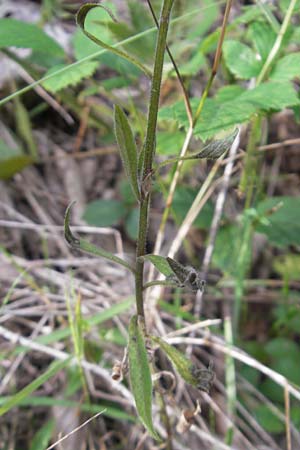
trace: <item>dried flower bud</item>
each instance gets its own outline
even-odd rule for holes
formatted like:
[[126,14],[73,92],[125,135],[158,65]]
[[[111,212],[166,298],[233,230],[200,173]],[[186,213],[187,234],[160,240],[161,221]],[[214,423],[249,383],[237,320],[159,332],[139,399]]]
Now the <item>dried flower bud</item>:
[[187,432],[193,424],[195,420],[195,416],[200,412],[201,412],[201,407],[199,401],[197,401],[196,408],[193,410],[184,410],[181,415],[176,428],[176,431],[181,434]]
[[121,382],[123,379],[123,366],[121,362],[120,361],[116,361],[113,367],[111,376],[114,381]]

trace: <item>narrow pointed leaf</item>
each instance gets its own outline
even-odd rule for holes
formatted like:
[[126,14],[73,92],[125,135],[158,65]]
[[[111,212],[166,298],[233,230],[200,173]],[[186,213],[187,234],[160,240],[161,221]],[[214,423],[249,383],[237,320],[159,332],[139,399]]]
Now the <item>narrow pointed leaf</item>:
[[72,247],[93,255],[102,257],[109,260],[121,265],[125,267],[134,273],[135,269],[128,263],[124,260],[107,251],[92,244],[80,238],[75,237],[72,233],[69,225],[70,221],[70,216],[71,208],[74,203],[73,201],[68,207],[65,214],[64,227],[64,235],[66,240],[69,244]]
[[150,435],[157,440],[161,440],[154,428],[152,420],[152,381],[143,332],[139,324],[137,316],[133,316],[130,322],[129,329],[129,344],[128,348],[129,362],[129,370],[131,387],[134,397],[138,414],[140,419]]
[[145,261],[150,261],[155,267],[158,271],[167,277],[169,277],[173,275],[173,271],[170,266],[166,258],[159,255],[149,254],[142,256],[138,258]]
[[230,149],[238,133],[239,129],[237,127],[235,130],[224,138],[222,139],[213,141],[207,145],[197,154],[197,158],[201,158],[202,159],[204,158],[216,160]]
[[103,7],[100,3],[87,3],[82,5],[77,14],[76,19],[77,23],[81,28],[83,32],[87,37],[100,46],[123,58],[139,68],[141,70],[149,77],[151,76],[151,72],[141,63],[133,57],[125,52],[107,44],[89,32],[85,28],[85,23],[86,17],[89,11],[95,7],[99,7],[105,9],[107,13],[111,16],[112,20],[116,21],[115,20],[111,13],[108,9]]
[[131,185],[133,191],[138,201],[140,198],[140,194],[138,182],[138,173],[137,150],[133,135],[127,117],[122,108],[115,104],[114,113],[114,118],[115,132],[118,145],[120,153],[126,173]]
[[187,383],[196,387],[200,390],[207,392],[210,390],[214,377],[214,373],[210,367],[207,369],[199,369],[193,365],[193,363],[182,353],[173,346],[169,344],[160,338],[155,336],[151,336],[152,341],[157,344],[166,354],[171,361],[174,367],[180,375]]

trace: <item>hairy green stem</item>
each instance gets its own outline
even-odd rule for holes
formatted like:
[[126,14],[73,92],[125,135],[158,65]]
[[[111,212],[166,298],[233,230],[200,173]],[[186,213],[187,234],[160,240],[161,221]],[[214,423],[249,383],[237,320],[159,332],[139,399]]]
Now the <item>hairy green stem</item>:
[[151,176],[153,159],[155,152],[155,143],[157,119],[163,66],[170,15],[174,0],[164,0],[161,12],[156,46],[154,66],[151,87],[147,124],[144,152],[144,157],[142,179],[142,196],[140,204],[139,226],[136,257],[137,255],[136,272],[136,303],[138,315],[144,316],[143,291],[143,284],[144,262],[137,258],[145,254],[149,214],[150,194],[149,181],[151,185]]

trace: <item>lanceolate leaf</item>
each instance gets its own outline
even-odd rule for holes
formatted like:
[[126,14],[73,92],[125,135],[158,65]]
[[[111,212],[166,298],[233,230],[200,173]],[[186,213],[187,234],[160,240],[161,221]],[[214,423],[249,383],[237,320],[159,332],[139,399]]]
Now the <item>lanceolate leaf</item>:
[[135,401],[138,414],[140,419],[147,430],[152,437],[157,440],[161,440],[154,428],[152,420],[152,382],[150,369],[148,360],[143,331],[137,316],[133,316],[130,322],[129,329],[129,346],[128,350],[129,360],[129,370],[131,386]]
[[149,261],[154,265],[157,270],[167,277],[171,276],[173,275],[173,271],[170,266],[166,258],[159,255],[149,254],[142,256],[139,258],[143,260]]
[[138,161],[137,150],[133,135],[126,115],[120,106],[115,105],[114,112],[114,116],[115,132],[118,145],[121,156],[126,173],[129,180],[131,184],[132,189],[138,201],[140,198],[140,194],[138,182]]
[[93,42],[130,62],[136,66],[141,70],[148,76],[152,76],[151,75],[150,71],[142,64],[130,55],[118,49],[107,44],[89,32],[85,28],[85,20],[88,13],[92,8],[99,7],[105,9],[110,16],[111,16],[112,20],[115,20],[109,10],[108,10],[98,3],[86,3],[80,8],[77,14],[76,19],[77,23],[81,28],[85,35],[90,38]]
[[207,369],[199,369],[193,365],[191,361],[182,353],[173,346],[169,344],[160,338],[155,336],[151,336],[152,341],[158,345],[166,354],[171,361],[175,368],[181,376],[187,383],[192,385],[205,392],[209,392],[210,388],[214,379],[214,373],[210,367]]
[[197,154],[197,158],[201,158],[202,159],[204,158],[216,160],[230,149],[238,133],[238,128],[235,129],[235,130],[224,138],[222,139],[213,141],[207,145]]
[[64,233],[66,241],[73,247],[96,256],[99,256],[112,261],[125,267],[134,273],[135,269],[129,264],[124,260],[103,249],[96,246],[80,238],[75,237],[72,233],[69,225],[70,219],[70,214],[71,208],[74,203],[73,201],[68,207],[65,214],[64,229]]

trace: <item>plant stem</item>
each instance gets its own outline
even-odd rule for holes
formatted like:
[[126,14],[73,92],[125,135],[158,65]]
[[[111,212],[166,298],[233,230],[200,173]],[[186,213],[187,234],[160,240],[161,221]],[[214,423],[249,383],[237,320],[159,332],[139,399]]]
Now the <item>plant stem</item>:
[[[187,132],[179,157],[181,160],[177,161],[176,168],[170,187],[166,202],[166,206],[163,213],[156,240],[155,245],[154,253],[159,255],[164,235],[166,225],[170,212],[174,195],[183,163],[182,159],[186,154],[193,135],[194,129],[201,113],[206,99],[208,95],[214,79],[217,72],[221,56],[221,52],[226,30],[229,14],[233,0],[227,0],[220,35],[212,69],[210,76],[203,93],[192,121]],[[154,270],[153,268],[149,275],[149,281],[153,276]]]
[[143,284],[144,262],[137,258],[145,254],[149,216],[150,196],[150,189],[146,186],[151,179],[153,159],[155,152],[155,146],[156,130],[162,74],[167,35],[168,31],[170,15],[174,0],[164,0],[161,12],[156,46],[154,67],[151,85],[151,90],[148,114],[147,126],[144,151],[144,158],[142,178],[142,196],[140,204],[139,226],[136,257],[137,255],[136,270],[136,303],[138,315],[144,316],[143,289]]

